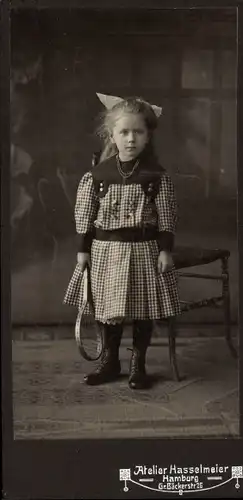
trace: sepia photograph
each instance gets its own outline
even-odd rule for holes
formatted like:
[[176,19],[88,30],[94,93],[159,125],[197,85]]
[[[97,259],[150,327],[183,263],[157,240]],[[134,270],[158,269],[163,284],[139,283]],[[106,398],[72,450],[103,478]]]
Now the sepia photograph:
[[11,10],[10,120],[11,124],[11,166],[10,175],[12,384],[14,440],[53,440],[146,438],[229,439],[239,437],[239,264],[237,215],[237,9],[121,10],[117,16],[111,11],[76,9],[26,9]]

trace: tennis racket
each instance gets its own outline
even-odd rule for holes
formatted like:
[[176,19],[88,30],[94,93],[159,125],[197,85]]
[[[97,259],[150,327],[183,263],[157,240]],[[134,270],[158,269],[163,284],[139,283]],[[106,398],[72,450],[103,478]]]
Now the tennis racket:
[[75,330],[75,338],[80,353],[85,360],[91,361],[95,361],[99,359],[104,349],[104,336],[102,327],[97,322],[95,319],[94,308],[91,290],[90,277],[90,272],[88,266],[86,266],[83,273],[83,302],[76,319]]

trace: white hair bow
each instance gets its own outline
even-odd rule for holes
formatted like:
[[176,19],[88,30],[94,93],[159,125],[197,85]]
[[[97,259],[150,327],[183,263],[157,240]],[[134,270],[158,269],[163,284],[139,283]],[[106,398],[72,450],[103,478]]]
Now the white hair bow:
[[[102,103],[108,110],[120,102],[124,100],[123,98],[110,95],[103,94],[99,93],[96,93],[97,96]],[[148,103],[152,108],[155,114],[158,118],[161,116],[162,112],[162,108],[158,106]]]

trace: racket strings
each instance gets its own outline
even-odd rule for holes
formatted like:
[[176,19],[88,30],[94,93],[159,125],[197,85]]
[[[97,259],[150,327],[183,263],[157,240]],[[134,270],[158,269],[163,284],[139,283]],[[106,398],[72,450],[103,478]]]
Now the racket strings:
[[86,355],[90,359],[95,360],[99,358],[103,350],[103,339],[101,330],[98,326],[92,315],[86,314],[81,318],[79,327],[76,334],[76,338],[79,348],[81,348],[81,353]]
[[[83,303],[77,317],[75,328],[75,335],[77,344],[80,352],[84,359],[91,361],[98,360],[103,351],[104,343],[103,330],[95,319],[94,307],[91,290],[90,273],[88,267],[86,267],[83,274]],[[89,311],[85,310],[87,305],[89,305]]]

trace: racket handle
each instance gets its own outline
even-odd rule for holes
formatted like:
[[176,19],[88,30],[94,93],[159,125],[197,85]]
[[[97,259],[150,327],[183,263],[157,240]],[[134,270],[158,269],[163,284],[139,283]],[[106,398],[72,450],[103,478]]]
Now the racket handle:
[[87,303],[88,299],[88,287],[89,281],[88,270],[88,266],[86,266],[83,273],[83,302]]
[[93,311],[94,309],[93,299],[92,297],[91,286],[90,269],[88,265],[86,265],[84,270],[83,273],[83,303],[87,304],[87,302]]

